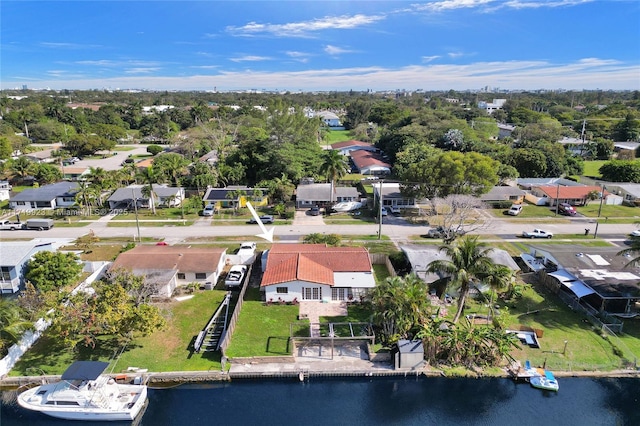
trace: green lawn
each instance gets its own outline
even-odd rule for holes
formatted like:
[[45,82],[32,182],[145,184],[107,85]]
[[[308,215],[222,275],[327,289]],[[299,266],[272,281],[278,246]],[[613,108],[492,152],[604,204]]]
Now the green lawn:
[[[153,227],[176,226],[191,226],[195,222],[186,220],[184,221],[179,220],[153,221],[149,221],[139,220],[139,226],[148,227]],[[112,220],[107,223],[107,227],[131,227],[136,226],[136,221],[124,221]]]
[[600,218],[604,219],[609,217],[614,218],[627,218],[640,220],[640,208],[620,205],[603,205],[600,207],[600,202],[592,202],[586,206],[580,207],[576,207],[577,212],[588,217],[598,217],[598,213],[600,212]]
[[123,353],[117,361],[113,360],[114,355],[121,352],[123,348],[116,344],[114,339],[102,338],[94,350],[82,346],[78,352],[62,346],[45,334],[18,362],[11,372],[12,376],[23,375],[61,374],[69,364],[76,360],[98,360],[111,362],[109,371],[119,372],[131,366],[148,369],[155,372],[182,371],[220,370],[219,354],[213,355],[204,352],[199,354],[193,352],[193,343],[200,330],[205,326],[225,295],[225,291],[212,290],[197,292],[193,298],[184,301],[161,305],[168,325],[165,330],[156,332],[148,336],[135,339],[125,347]]
[[594,160],[590,161],[584,161],[584,170],[583,175],[591,177],[600,178],[601,176],[599,170],[601,166],[608,162],[607,160]]
[[251,289],[247,293],[231,343],[226,352],[228,357],[272,356],[291,355],[292,347],[289,339],[290,333],[290,324],[297,321],[299,310],[298,305],[281,305],[275,304],[267,305],[259,300],[259,293],[257,289]]
[[346,141],[353,139],[349,131],[345,130],[332,130],[330,131],[329,131],[327,136],[329,145],[337,142]]

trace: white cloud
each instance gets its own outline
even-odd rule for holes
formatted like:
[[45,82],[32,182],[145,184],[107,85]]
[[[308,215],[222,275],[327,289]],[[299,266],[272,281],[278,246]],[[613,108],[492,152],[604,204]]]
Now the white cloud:
[[100,48],[104,46],[89,44],[70,43],[64,42],[41,42],[40,45],[45,47],[59,49],[75,50],[84,49],[91,49]]
[[440,56],[438,55],[434,55],[432,56],[423,56],[422,58],[422,62],[424,63],[428,63],[440,58]]
[[251,55],[247,55],[238,57],[230,58],[229,59],[230,61],[237,62],[252,62],[265,61],[272,60],[272,58],[263,56]]
[[332,56],[337,56],[342,54],[351,53],[354,51],[350,50],[349,50],[341,48],[336,46],[330,45],[326,45],[323,50],[328,54]]
[[[412,66],[397,68],[374,67],[310,70],[295,72],[260,72],[250,71],[228,72],[220,71],[214,74],[173,77],[157,76],[125,76],[99,79],[73,78],[59,74],[60,78],[41,79],[39,85],[56,89],[92,89],[106,87],[132,88],[156,90],[206,90],[216,87],[220,90],[243,90],[254,87],[273,89],[316,91],[351,90],[393,90],[397,89],[454,90],[477,89],[488,85],[505,89],[567,89],[640,90],[638,79],[640,68],[639,64],[627,64],[612,60],[596,58],[585,58],[571,63],[561,64],[538,61],[478,62],[464,65],[450,64]],[[20,87],[24,80],[7,78],[2,81],[2,88]]]
[[373,15],[355,14],[357,15],[328,16],[321,18],[306,21],[281,24],[263,24],[252,22],[240,27],[232,26],[227,26],[226,31],[234,35],[241,36],[249,36],[266,35],[282,37],[308,37],[313,33],[320,31],[338,29],[352,29],[369,25],[387,18],[382,15]]
[[138,67],[134,68],[130,68],[123,71],[127,74],[146,74],[155,72],[160,70],[162,68],[154,67]]

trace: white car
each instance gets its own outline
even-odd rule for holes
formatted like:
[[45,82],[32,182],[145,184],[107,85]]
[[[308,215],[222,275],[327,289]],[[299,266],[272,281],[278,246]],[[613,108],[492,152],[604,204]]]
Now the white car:
[[230,287],[237,287],[241,285],[245,275],[247,268],[245,265],[233,265],[230,269],[225,280],[225,286]]
[[640,229],[636,230],[635,230],[630,233],[631,236],[634,237],[640,237]]
[[391,213],[394,214],[399,214],[401,213],[401,209],[397,206],[392,206],[390,209]]
[[381,208],[380,212],[381,216],[386,216],[388,215],[388,211],[387,211],[386,207],[381,207]]
[[213,205],[207,205],[203,210],[202,215],[205,216],[213,216],[215,210]]
[[245,242],[241,243],[240,247],[237,253],[237,255],[244,256],[254,256],[257,245],[256,242],[248,241],[249,242]]
[[534,229],[533,231],[529,231],[529,232],[526,231],[522,233],[522,237],[527,238],[547,238],[549,239],[553,237],[553,233],[539,229]]

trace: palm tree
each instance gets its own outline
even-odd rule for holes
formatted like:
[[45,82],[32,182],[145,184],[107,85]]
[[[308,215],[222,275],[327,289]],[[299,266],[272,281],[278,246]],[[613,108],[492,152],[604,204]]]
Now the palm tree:
[[[155,194],[153,186],[154,185],[160,182],[161,178],[160,174],[152,166],[141,169],[138,174],[143,182],[142,195],[149,198],[150,207],[152,211],[152,214],[156,215]],[[138,202],[135,199],[134,202]]]
[[96,186],[102,189],[106,189],[108,182],[108,175],[106,170],[100,167],[89,167],[89,173],[86,177],[93,186]]
[[501,274],[505,274],[508,268],[498,268],[489,256],[493,248],[488,248],[486,244],[478,241],[478,236],[464,238],[453,245],[442,245],[439,250],[444,251],[448,259],[435,260],[428,266],[427,271],[434,273],[445,274],[448,287],[458,289],[457,311],[452,322],[457,323],[463,312],[466,298],[474,282],[481,282],[487,278],[489,284],[500,282],[504,279],[497,277]]
[[347,172],[348,163],[345,156],[338,151],[334,150],[328,150],[324,152],[324,157],[323,162],[320,168],[320,172],[331,182],[331,189],[330,202],[333,203],[333,199],[335,188],[335,181],[344,176]]
[[10,160],[9,165],[9,169],[13,176],[18,176],[22,180],[34,172],[35,163],[23,156],[21,156],[14,160]]
[[5,298],[0,298],[0,354],[4,354],[10,345],[18,342],[23,332],[32,327],[32,323],[28,322],[22,315],[19,307],[16,303]]

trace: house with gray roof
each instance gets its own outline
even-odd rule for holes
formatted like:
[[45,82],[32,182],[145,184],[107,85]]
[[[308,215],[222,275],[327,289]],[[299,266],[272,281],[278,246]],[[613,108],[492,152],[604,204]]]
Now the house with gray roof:
[[628,203],[632,203],[635,205],[640,205],[640,184],[632,183],[606,183],[606,189],[613,193],[622,197],[624,201]]
[[387,207],[410,208],[416,207],[416,202],[415,198],[404,196],[401,192],[400,184],[391,182],[381,182],[379,183],[373,183],[372,186],[374,191],[375,199],[379,199],[381,193],[382,195],[382,202],[383,206]]
[[7,294],[17,293],[22,287],[24,283],[24,275],[26,271],[27,264],[34,254],[40,251],[55,251],[51,242],[24,242],[0,242],[0,294]]
[[[150,197],[143,189],[144,185],[135,184],[127,187],[118,189],[107,199],[110,209],[127,209],[129,210],[134,208],[134,199],[137,208],[150,208]],[[153,184],[154,202],[156,206],[175,207],[180,206],[185,198],[185,192],[183,187],[169,187],[165,185]]]
[[488,193],[482,194],[480,198],[483,202],[492,203],[496,203],[500,202],[509,201],[513,203],[523,203],[526,192],[520,188],[509,186],[494,186]]
[[68,207],[75,204],[75,196],[78,191],[78,184],[75,182],[68,182],[64,181],[35,188],[30,188],[18,193],[9,199],[9,204],[10,208],[18,210],[49,209],[53,209],[61,207]]
[[334,203],[356,201],[360,201],[359,193],[355,187],[335,186],[333,195],[331,192],[331,183],[313,183],[299,185],[296,190],[296,207],[301,209],[305,208],[309,208],[316,205],[321,206],[325,206],[333,202]]

